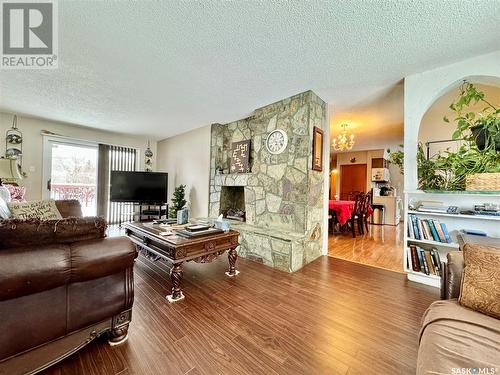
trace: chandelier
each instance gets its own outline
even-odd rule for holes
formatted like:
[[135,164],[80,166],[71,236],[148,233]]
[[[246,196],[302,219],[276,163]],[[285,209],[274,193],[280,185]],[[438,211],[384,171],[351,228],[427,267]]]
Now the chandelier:
[[342,130],[338,137],[333,139],[332,144],[332,148],[336,151],[347,151],[352,149],[354,145],[355,141],[354,140],[354,136],[352,133],[348,138],[346,129],[348,126],[348,124],[341,124]]

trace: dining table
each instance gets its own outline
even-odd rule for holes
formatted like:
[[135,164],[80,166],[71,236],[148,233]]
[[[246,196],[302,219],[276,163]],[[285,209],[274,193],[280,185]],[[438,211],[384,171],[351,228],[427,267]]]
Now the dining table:
[[[342,226],[348,221],[352,214],[355,208],[355,201],[347,200],[329,200],[329,210],[334,211],[338,221]],[[368,208],[368,216],[372,215],[373,210],[370,204]]]

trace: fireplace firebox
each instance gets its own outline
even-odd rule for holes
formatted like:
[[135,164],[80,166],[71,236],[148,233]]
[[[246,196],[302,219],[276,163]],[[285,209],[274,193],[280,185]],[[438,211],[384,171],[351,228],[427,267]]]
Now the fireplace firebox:
[[243,186],[221,186],[220,210],[220,214],[223,214],[225,218],[241,221],[246,221],[245,208],[245,195]]

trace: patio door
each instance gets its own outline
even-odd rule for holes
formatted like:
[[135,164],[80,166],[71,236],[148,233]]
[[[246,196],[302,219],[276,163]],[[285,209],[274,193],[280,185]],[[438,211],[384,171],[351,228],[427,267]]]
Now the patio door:
[[98,160],[98,145],[90,143],[53,138],[44,138],[43,184],[42,188],[44,198],[48,198],[57,200],[64,199],[77,199],[81,204],[83,216],[95,216],[97,213],[97,182]]

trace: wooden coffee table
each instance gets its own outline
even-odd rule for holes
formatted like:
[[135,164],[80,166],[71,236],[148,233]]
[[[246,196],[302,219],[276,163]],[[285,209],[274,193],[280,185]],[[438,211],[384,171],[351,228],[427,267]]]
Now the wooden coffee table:
[[181,289],[181,283],[183,274],[182,269],[182,263],[190,261],[194,261],[198,263],[209,263],[228,250],[229,270],[225,274],[231,278],[239,273],[236,269],[237,252],[239,232],[232,230],[225,232],[207,235],[194,238],[187,238],[179,235],[169,236],[164,236],[160,234],[166,230],[162,227],[151,223],[141,222],[130,223],[124,224],[126,234],[139,249],[144,249],[168,261],[173,264],[170,273],[172,284],[172,294],[166,297],[169,302],[175,302],[184,299],[184,295]]

